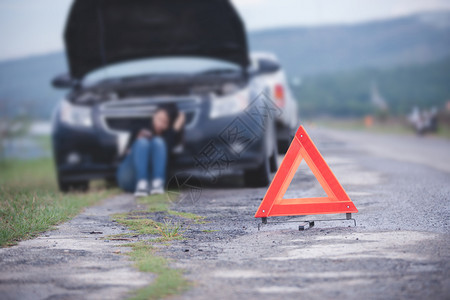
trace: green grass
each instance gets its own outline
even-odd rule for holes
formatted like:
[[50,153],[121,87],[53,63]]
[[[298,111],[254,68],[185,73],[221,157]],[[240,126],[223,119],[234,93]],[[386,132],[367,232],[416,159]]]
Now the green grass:
[[112,216],[115,221],[126,226],[135,233],[127,235],[151,235],[158,236],[151,241],[155,242],[168,241],[178,239],[182,239],[182,234],[183,232],[180,224],[169,219],[165,219],[164,223],[158,222],[148,218],[146,212],[136,211],[135,212],[116,214]]
[[[147,207],[146,211],[137,211],[121,214],[116,214],[112,216],[117,222],[128,227],[133,233],[128,235],[152,235],[151,238],[142,236],[140,238],[147,238],[145,242],[142,241],[125,245],[132,247],[132,251],[128,254],[136,263],[137,268],[142,271],[154,273],[157,277],[151,285],[141,289],[134,293],[132,299],[160,299],[172,295],[179,294],[189,288],[190,284],[183,276],[181,271],[169,268],[168,260],[158,255],[155,250],[151,245],[156,243],[167,242],[175,240],[183,239],[183,230],[181,224],[172,219],[178,217],[189,219],[198,224],[204,223],[204,217],[189,213],[175,211],[170,209],[171,203],[168,198],[166,193],[162,195],[155,195],[139,199],[139,202]],[[155,213],[157,212],[164,212],[167,216],[163,222],[157,222],[151,219],[149,213]]]
[[191,213],[181,212],[170,210],[166,211],[169,215],[178,216],[186,219],[190,219],[194,221],[194,223],[199,224],[205,224],[206,222],[204,217]]
[[131,299],[147,299],[161,299],[173,295],[179,294],[188,289],[190,285],[188,281],[183,276],[182,272],[179,270],[170,268],[167,259],[164,258],[155,254],[155,251],[152,246],[143,242],[138,242],[136,243],[125,245],[132,247],[132,251],[128,254],[135,262],[137,268],[141,271],[154,273],[157,277],[152,284],[139,290],[134,293]]
[[181,237],[183,232],[182,227],[179,223],[171,221],[170,219],[166,219],[165,218],[164,223],[158,224],[156,224],[157,229],[162,239],[167,240],[165,241],[182,238]]
[[159,233],[157,228],[158,222],[155,221],[146,217],[145,212],[132,212],[128,213],[113,214],[112,218],[119,223],[126,226],[137,234],[150,235],[158,235]]
[[157,243],[166,242],[174,240],[183,239],[183,231],[180,224],[167,218],[163,222],[157,222],[149,218],[148,212],[166,212],[170,217],[166,195],[154,195],[140,200],[141,203],[147,204],[147,211],[137,211],[126,213],[113,215],[113,219],[117,222],[126,226],[135,233],[132,235],[152,235],[153,237],[144,242],[142,241],[125,245],[123,246],[130,246],[133,250],[128,254],[135,262],[137,267],[140,271],[154,273],[157,277],[150,285],[135,292],[131,299],[160,299],[171,295],[175,295],[181,293],[189,287],[189,283],[183,276],[181,270],[171,269],[166,259],[156,254],[154,248],[148,243]]
[[437,132],[437,136],[445,137],[446,138],[450,139],[450,126],[446,126],[442,125],[440,126],[439,127]]
[[166,193],[161,195],[155,195],[147,197],[141,198],[140,197],[139,202],[147,206],[147,210],[150,212],[165,212],[169,215],[181,217],[187,219],[191,219],[197,224],[201,224],[205,223],[204,217],[191,213],[181,212],[170,210],[171,203],[168,198]]
[[[170,219],[170,215],[192,220],[198,224],[203,223],[205,218],[194,214],[175,211],[169,209],[170,205],[166,194],[161,195],[154,195],[139,199],[139,202],[147,206],[147,211],[135,211],[127,213],[113,214],[113,219],[119,223],[126,226],[136,234],[147,235],[156,235],[158,238],[151,240],[154,242],[168,241],[176,239],[182,239],[182,235],[183,231],[179,223]],[[157,212],[163,212],[167,214],[167,218],[165,218],[164,223],[155,221],[149,218],[148,213],[155,213]]]
[[79,193],[63,194],[58,191],[55,177],[53,164],[51,159],[37,159],[39,160],[21,161],[16,160],[0,161],[0,247],[12,245],[21,240],[33,237],[42,232],[51,229],[54,225],[68,220],[77,214],[85,207],[93,204],[113,193],[100,187],[89,193],[83,194]]

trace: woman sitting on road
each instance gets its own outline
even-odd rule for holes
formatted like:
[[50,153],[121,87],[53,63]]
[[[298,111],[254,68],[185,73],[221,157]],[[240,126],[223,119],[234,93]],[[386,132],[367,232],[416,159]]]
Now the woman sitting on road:
[[[153,117],[149,128],[143,128],[133,131],[127,148],[126,155],[120,164],[117,171],[117,180],[119,187],[128,192],[134,192],[135,197],[142,197],[151,194],[160,194],[164,193],[165,176],[166,172],[168,155],[172,149],[180,140],[181,133],[185,120],[184,114],[179,112],[176,106],[168,104],[159,107]],[[151,189],[148,183],[151,182]]]

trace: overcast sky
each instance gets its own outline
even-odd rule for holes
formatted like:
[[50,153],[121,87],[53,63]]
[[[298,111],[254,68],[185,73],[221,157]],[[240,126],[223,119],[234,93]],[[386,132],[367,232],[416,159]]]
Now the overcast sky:
[[[233,0],[245,22],[248,29],[252,30],[285,26],[301,25],[314,26],[328,24],[351,23],[408,15],[424,11],[450,9],[450,0]],[[0,60],[15,58],[57,51],[63,49],[62,38],[62,32],[68,9],[72,0],[0,0]]]

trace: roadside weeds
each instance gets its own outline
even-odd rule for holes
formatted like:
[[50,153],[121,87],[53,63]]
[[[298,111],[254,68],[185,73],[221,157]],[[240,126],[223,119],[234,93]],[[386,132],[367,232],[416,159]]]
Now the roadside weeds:
[[[138,200],[141,204],[145,204],[147,208],[145,211],[135,211],[127,213],[113,215],[112,218],[117,222],[129,228],[134,233],[105,237],[108,239],[118,239],[125,240],[134,238],[139,240],[135,242],[122,245],[125,247],[131,247],[131,252],[127,253],[135,263],[135,265],[140,271],[153,273],[157,276],[154,282],[148,286],[133,293],[130,299],[160,299],[168,296],[180,294],[188,289],[193,284],[185,279],[182,270],[169,268],[170,261],[158,254],[158,250],[154,246],[165,246],[160,243],[166,243],[171,241],[184,239],[183,234],[185,230],[179,220],[181,218],[196,224],[201,224],[205,223],[204,217],[190,213],[178,212],[169,209],[171,203],[169,202],[166,194],[146,197]],[[164,217],[163,222],[153,221],[155,214],[163,214]]]
[[156,251],[152,245],[147,242],[141,241],[139,242],[123,245],[124,246],[133,248],[131,252],[127,253],[135,263],[135,266],[142,272],[151,272],[157,276],[154,282],[148,286],[134,292],[130,299],[161,299],[168,296],[180,294],[188,289],[192,285],[183,276],[182,270],[169,268],[169,261],[156,253]]
[[50,230],[54,226],[70,219],[80,213],[83,208],[93,205],[117,192],[117,190],[107,190],[101,186],[94,186],[89,193],[72,193],[64,194],[59,192],[57,188],[52,159],[37,159],[26,161],[11,160],[7,161],[0,161],[0,247],[15,245],[18,241],[35,237],[40,233]]

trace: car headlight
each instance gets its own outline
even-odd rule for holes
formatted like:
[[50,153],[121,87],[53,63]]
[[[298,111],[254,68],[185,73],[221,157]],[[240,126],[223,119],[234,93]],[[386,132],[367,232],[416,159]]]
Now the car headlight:
[[60,108],[60,121],[69,125],[83,127],[92,127],[93,123],[92,118],[92,112],[89,107],[72,105],[69,101],[65,100],[66,101],[62,101]]
[[225,96],[219,97],[214,95],[211,100],[211,106],[210,113],[209,117],[212,119],[227,116],[236,114],[243,111],[247,107],[249,103],[249,98],[250,96],[248,87],[246,88]]

